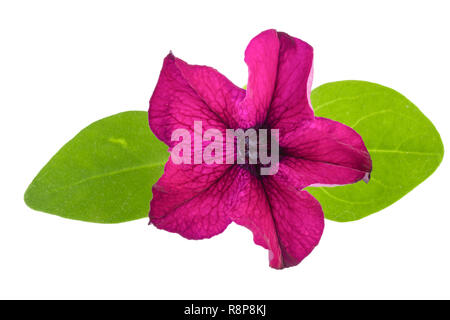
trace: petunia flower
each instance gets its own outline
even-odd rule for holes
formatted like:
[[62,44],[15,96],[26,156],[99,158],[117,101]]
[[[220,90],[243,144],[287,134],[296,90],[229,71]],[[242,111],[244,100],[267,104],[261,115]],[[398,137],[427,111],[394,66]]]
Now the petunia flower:
[[368,181],[372,167],[371,159],[362,139],[352,128],[332,120],[315,117],[311,106],[310,97],[313,69],[313,48],[304,41],[275,30],[267,30],[252,39],[245,52],[245,58],[249,71],[247,90],[237,87],[215,69],[205,66],[190,65],[170,53],[165,59],[158,82],[150,101],[149,114],[149,124],[155,135],[172,149],[178,142],[170,140],[173,131],[182,128],[193,132],[194,121],[202,121],[204,131],[213,127],[223,132],[227,129],[237,129],[262,128],[279,130],[279,166],[276,174],[263,176],[254,168],[259,164],[175,164],[169,159],[165,166],[164,174],[154,186],[150,212],[150,223],[158,228],[177,233],[188,239],[200,239],[209,238],[223,232],[232,221],[253,231],[254,242],[268,250],[270,266],[279,269],[296,265],[306,257],[319,242],[324,228],[324,215],[319,202],[303,189],[308,186],[330,186],[350,184],[362,180]]

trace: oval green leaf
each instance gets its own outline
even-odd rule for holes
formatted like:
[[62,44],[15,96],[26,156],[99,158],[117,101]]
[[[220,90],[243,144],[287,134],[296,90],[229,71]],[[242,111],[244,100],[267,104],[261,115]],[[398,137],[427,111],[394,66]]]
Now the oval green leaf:
[[159,178],[163,172],[164,165],[168,158],[167,146],[158,140],[149,129],[146,111],[130,111],[121,113],[96,121],[84,129],[58,151],[39,173],[28,188],[24,197],[27,205],[33,209],[61,216],[66,218],[99,223],[117,223],[147,217],[149,209],[149,203],[152,196],[151,187]]
[[440,135],[432,123],[417,107],[401,94],[389,88],[377,84],[361,81],[341,81],[324,84],[312,91],[311,98],[312,104],[317,116],[333,119],[354,128],[362,137],[368,149],[373,161],[373,170],[369,184],[359,182],[355,184],[330,188],[307,188],[320,202],[324,210],[325,218],[340,222],[357,220],[383,209],[397,201],[422,182],[433,173],[442,161],[444,150]]

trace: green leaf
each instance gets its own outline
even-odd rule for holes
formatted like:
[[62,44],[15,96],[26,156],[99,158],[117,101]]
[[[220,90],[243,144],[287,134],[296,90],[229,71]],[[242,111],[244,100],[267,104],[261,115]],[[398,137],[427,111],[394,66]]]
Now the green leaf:
[[360,81],[340,81],[325,84],[312,91],[311,98],[312,104],[317,116],[333,119],[354,128],[362,137],[368,149],[373,161],[373,170],[369,184],[359,182],[353,185],[341,186],[333,188],[307,188],[322,204],[326,218],[337,221],[350,221],[360,219],[387,207],[401,198],[432,174],[442,161],[444,150],[440,135],[432,124],[413,103],[399,93],[389,88],[377,84]]
[[121,113],[105,118],[93,123],[84,129],[58,151],[39,173],[28,188],[25,194],[25,202],[31,208],[68,218],[92,222],[107,223],[114,223],[123,222],[145,217],[148,215],[150,201],[152,196],[151,187],[160,177],[168,157],[167,147],[154,136],[148,127],[147,112],[139,111],[130,111]]

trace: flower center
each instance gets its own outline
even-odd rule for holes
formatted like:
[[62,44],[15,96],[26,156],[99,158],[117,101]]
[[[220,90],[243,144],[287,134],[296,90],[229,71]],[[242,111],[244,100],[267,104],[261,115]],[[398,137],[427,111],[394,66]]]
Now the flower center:
[[278,130],[271,130],[264,128],[251,128],[246,130],[241,130],[242,134],[237,136],[237,142],[236,146],[237,162],[240,166],[249,171],[256,176],[268,175],[270,170],[274,165],[278,165],[279,155],[278,138]]

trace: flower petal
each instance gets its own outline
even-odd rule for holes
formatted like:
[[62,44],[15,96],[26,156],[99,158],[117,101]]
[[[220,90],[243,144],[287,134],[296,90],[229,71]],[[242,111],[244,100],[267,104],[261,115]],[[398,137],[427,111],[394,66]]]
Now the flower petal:
[[175,165],[170,158],[165,167],[165,172],[158,182],[152,187],[153,197],[150,207],[150,222],[158,228],[177,233],[188,239],[198,239],[209,238],[224,231],[231,221],[228,215],[228,209],[233,202],[237,185],[234,178],[236,174],[235,167],[227,165],[191,165],[183,164]]
[[313,71],[313,48],[307,43],[299,39],[292,37],[285,33],[278,32],[278,36],[280,44],[276,84],[266,123],[269,127],[280,129],[280,134],[295,129],[305,121],[310,121],[314,119],[314,114],[311,106],[310,99]]
[[253,233],[255,243],[269,250],[269,256],[270,266],[277,269],[294,266],[301,262],[313,249],[318,243],[322,235],[324,224],[323,212],[319,203],[306,191],[300,191],[287,184],[277,176],[267,176],[261,180],[251,175],[248,171],[241,169],[241,174],[235,178],[243,180],[247,184],[242,184],[239,201],[230,214],[231,218],[237,223],[250,229]]
[[271,29],[263,32],[258,35],[251,40],[245,52],[245,62],[247,63],[249,76],[248,75],[247,93],[245,99],[241,104],[240,125],[243,129],[253,127],[264,122],[267,116],[267,111],[271,102],[275,86],[277,74],[279,47],[279,42],[276,30]]
[[351,128],[338,122],[323,118],[316,118],[315,121],[309,123],[305,126],[280,137],[280,148],[282,155],[278,172],[280,176],[291,181],[299,188],[303,188],[307,186],[333,186],[354,183],[363,179],[368,182],[372,168],[372,162],[368,151],[360,135]]
[[150,100],[149,113],[149,119],[150,127],[157,137],[171,147],[176,143],[171,141],[171,135],[174,130],[183,128],[193,132],[194,121],[202,121],[203,129],[206,130],[210,128],[221,129],[232,128],[236,126],[236,107],[239,101],[245,97],[245,90],[238,88],[216,70],[205,66],[196,66],[187,64],[170,53],[165,59],[163,65],[157,85]]
[[313,48],[302,40],[292,37],[285,33],[267,30],[252,39],[246,50],[245,59],[249,69],[249,75],[246,99],[242,103],[241,126],[246,128],[261,125],[265,125],[271,128],[279,128],[281,132],[295,129],[304,121],[312,121],[314,116],[310,101],[311,86],[312,82]]

